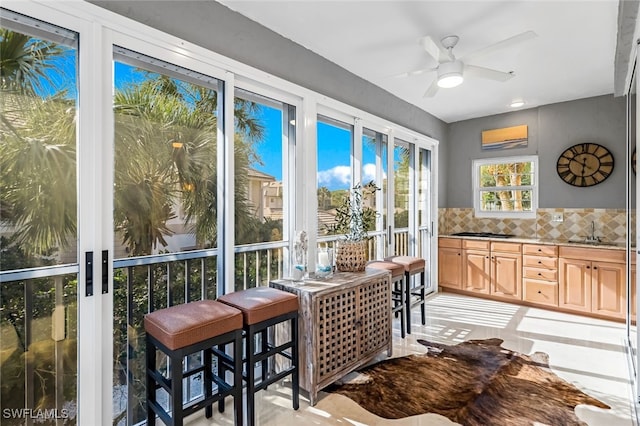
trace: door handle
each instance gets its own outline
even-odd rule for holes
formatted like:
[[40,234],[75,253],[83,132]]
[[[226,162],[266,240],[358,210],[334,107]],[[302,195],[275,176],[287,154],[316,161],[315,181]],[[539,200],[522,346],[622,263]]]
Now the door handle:
[[102,294],[104,294],[108,293],[108,250],[103,250],[102,253]]
[[93,252],[86,252],[85,255],[85,296],[90,297],[88,296],[93,296]]

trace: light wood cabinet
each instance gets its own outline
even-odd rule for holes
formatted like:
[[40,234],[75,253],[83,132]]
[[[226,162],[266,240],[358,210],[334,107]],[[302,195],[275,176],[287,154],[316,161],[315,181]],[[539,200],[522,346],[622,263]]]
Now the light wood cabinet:
[[590,312],[591,308],[591,275],[590,270],[591,266],[591,262],[587,260],[571,259],[560,258],[560,276],[559,285],[560,295],[559,306],[575,310]]
[[469,250],[465,249],[463,252],[462,264],[463,272],[463,290],[470,291],[477,293],[489,294],[491,287],[491,265],[490,252],[487,250]]
[[520,254],[496,252],[491,251],[491,294],[502,297],[520,300],[522,299],[522,259]]
[[523,244],[523,300],[534,303],[552,306],[558,306],[558,247],[554,245],[530,244]]
[[626,314],[626,269],[624,259],[624,252],[604,249],[594,249],[574,247],[560,247],[560,297],[559,306],[565,308],[584,312],[588,312],[615,318],[624,318]]
[[438,263],[439,285],[445,287],[457,289],[462,289],[462,257],[461,240],[457,239],[439,238]]
[[515,243],[492,242],[479,240],[463,240],[463,258],[462,262],[463,272],[463,289],[474,293],[489,294],[505,298],[521,300],[522,296],[522,269],[521,244]]

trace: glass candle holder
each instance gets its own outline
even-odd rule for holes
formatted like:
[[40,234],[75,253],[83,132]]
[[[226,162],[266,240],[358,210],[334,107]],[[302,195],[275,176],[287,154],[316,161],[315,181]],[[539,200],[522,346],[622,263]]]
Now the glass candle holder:
[[333,273],[333,249],[325,248],[318,251],[318,256],[316,264],[316,276],[320,278],[325,278],[330,277]]

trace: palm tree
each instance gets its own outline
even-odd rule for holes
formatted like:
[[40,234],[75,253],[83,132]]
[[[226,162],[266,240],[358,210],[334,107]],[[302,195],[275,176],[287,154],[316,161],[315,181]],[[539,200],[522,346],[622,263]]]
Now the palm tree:
[[[54,43],[38,39],[2,28],[0,32],[0,92],[2,100],[0,107],[0,220],[11,224],[17,229],[12,239],[4,242],[21,244],[22,248],[34,254],[49,254],[52,249],[66,245],[69,238],[76,234],[75,134],[75,110],[73,101],[66,98],[66,93],[63,89],[51,97],[41,97],[36,94],[44,91],[44,86],[56,88],[52,60],[68,51]],[[50,117],[56,117],[54,124]]]
[[44,84],[54,85],[50,75],[48,71],[52,69],[51,59],[59,56],[64,52],[63,48],[52,42],[35,38],[0,27],[0,90],[10,92],[16,92],[22,94],[35,95],[37,91],[42,91]]

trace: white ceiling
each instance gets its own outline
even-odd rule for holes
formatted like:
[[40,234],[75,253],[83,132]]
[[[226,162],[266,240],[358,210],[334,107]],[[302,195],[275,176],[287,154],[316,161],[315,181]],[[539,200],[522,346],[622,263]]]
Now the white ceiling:
[[[223,4],[324,57],[363,78],[447,122],[452,122],[511,111],[509,105],[514,98],[524,99],[526,108],[581,98],[613,93],[618,0],[526,1],[511,0],[503,1],[408,1],[306,0],[274,1],[218,0]],[[449,34],[459,35],[460,41],[453,51],[457,58],[530,29],[538,36],[511,48],[496,51],[469,63],[504,71],[514,71],[516,76],[504,83],[470,77],[459,87],[441,90],[432,98],[423,98],[424,93],[435,77],[434,72],[405,78],[392,77],[400,73],[437,65],[416,41],[427,34],[437,41]]]

